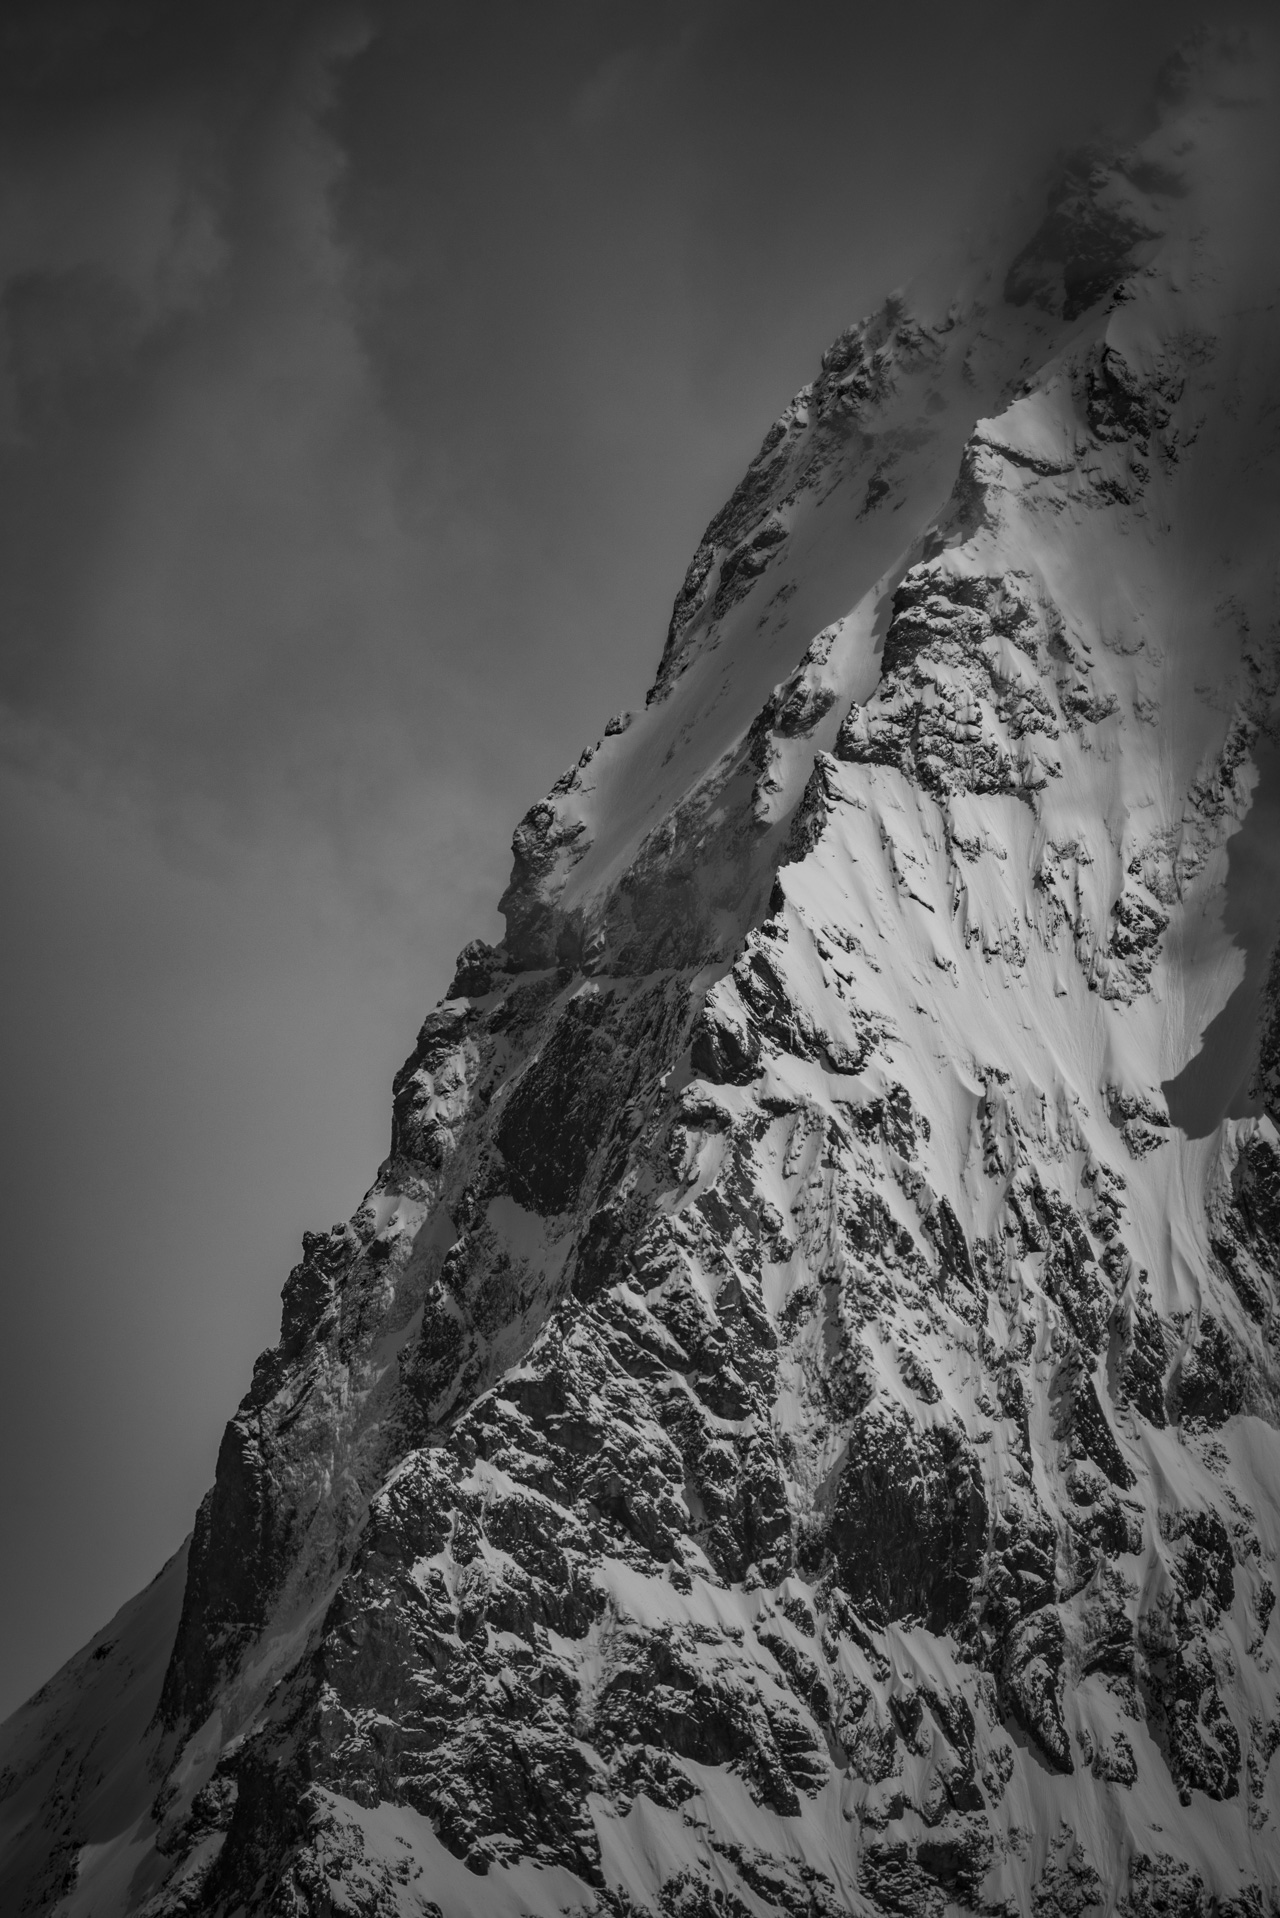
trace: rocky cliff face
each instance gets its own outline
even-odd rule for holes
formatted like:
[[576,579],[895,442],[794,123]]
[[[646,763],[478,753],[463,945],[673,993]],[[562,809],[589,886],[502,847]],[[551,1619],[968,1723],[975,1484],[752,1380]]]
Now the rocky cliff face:
[[[1261,65],[1204,42],[1166,69],[1159,123],[1138,148],[1072,160],[1032,238],[945,292],[897,298],[835,342],[706,533],[683,584],[646,711],[618,718],[518,826],[503,946],[470,945],[396,1081],[391,1154],[354,1219],[308,1238],[285,1288],[281,1335],[229,1427],[188,1554],[4,1730],[13,1908],[67,1914],[365,1914],[367,1918],[942,1913],[1250,1918],[1280,1908],[1280,1648],[1273,1617],[1280,1532],[1280,988],[1228,933],[1233,885],[1270,885],[1266,798],[1280,674],[1275,535],[1280,486],[1280,306],[1275,105]],[[109,1749],[93,1729],[118,1693],[135,1718]]]

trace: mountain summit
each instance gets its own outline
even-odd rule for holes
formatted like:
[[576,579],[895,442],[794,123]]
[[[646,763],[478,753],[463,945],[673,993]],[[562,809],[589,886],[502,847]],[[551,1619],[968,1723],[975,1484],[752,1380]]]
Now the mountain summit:
[[1277,537],[1280,496],[1280,129],[1272,66],[1208,36],[1167,64],[1146,138],[1068,160],[1036,230],[947,285],[898,295],[835,341],[706,532],[684,580],[646,709],[618,717],[517,826],[502,946],[470,945],[395,1082],[391,1152],[354,1218],[306,1239],[285,1287],[280,1343],[259,1360],[184,1553],[0,1732],[4,1909],[72,1918],[639,1918],[987,1914],[992,1918],[1259,1918],[1280,1908],[1280,1626],[1280,970],[1267,968],[1280,914]]

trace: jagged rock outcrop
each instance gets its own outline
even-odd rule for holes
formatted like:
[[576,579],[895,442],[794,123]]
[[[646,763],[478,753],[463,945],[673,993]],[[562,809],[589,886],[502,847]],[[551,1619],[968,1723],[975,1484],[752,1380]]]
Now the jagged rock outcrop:
[[[1273,543],[1280,465],[1274,374],[1280,263],[1265,211],[1278,174],[1267,71],[1205,41],[1168,71],[1162,119],[1138,149],[1071,160],[1037,231],[945,300],[899,296],[835,343],[697,549],[645,712],[617,719],[517,828],[503,945],[470,944],[395,1083],[391,1153],[352,1221],[308,1238],[285,1290],[281,1333],[229,1428],[193,1535],[164,1681],[96,1643],[8,1728],[14,1901],[73,1914],[683,1914],[1161,1914],[1259,1918],[1280,1900],[1280,1695],[1273,1564],[1280,1547],[1280,1147],[1274,966],[1238,1065],[1251,1109],[1177,1120],[1173,1088],[1233,990],[1239,964],[1221,918],[1280,686]],[[109,1679],[134,1699],[131,1770],[106,1813],[75,1716]]]

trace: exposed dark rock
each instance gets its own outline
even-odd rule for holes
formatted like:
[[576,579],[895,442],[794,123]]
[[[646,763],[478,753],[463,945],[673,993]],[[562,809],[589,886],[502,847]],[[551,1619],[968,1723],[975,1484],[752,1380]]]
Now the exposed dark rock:
[[960,1625],[967,1615],[986,1542],[988,1515],[980,1472],[962,1435],[947,1426],[918,1431],[880,1412],[861,1414],[851,1430],[828,1533],[828,1543],[842,1588],[861,1612],[874,1623],[916,1617],[937,1633]]
[[447,1001],[460,997],[482,997],[492,990],[495,980],[504,969],[505,954],[481,940],[472,940],[458,955],[453,979],[445,996]]
[[1121,1402],[1129,1402],[1153,1425],[1161,1427],[1166,1423],[1164,1376],[1168,1363],[1161,1324],[1144,1294],[1136,1293],[1125,1302],[1116,1324],[1117,1338],[1116,1356],[1119,1391]]
[[693,1027],[691,1062],[694,1072],[716,1084],[746,1085],[759,1074],[760,1045],[758,1035],[740,1005],[722,996],[708,1000]]
[[1039,639],[1035,614],[1017,578],[950,578],[931,564],[913,568],[894,595],[893,617],[885,639],[880,687],[866,707],[853,706],[840,729],[834,756],[847,762],[896,767],[939,798],[951,793],[1008,793],[1028,797],[1046,783],[1048,761],[1020,743],[1035,736],[1056,740],[1060,725],[1035,673],[1015,664],[1020,653],[1028,665],[1037,659]]
[[265,1621],[287,1567],[296,1522],[265,1457],[260,1419],[245,1407],[226,1427],[219,1449],[214,1485],[197,1512],[182,1617],[159,1708],[166,1724],[200,1716],[214,1686],[236,1663]]
[[589,1165],[601,1141],[602,1126],[615,1105],[617,1075],[629,1068],[608,1028],[608,1003],[593,995],[582,994],[572,999],[540,1052],[508,1096],[494,1137],[509,1169],[513,1196],[532,1210],[545,1215],[563,1211],[576,1201]]
[[1059,1372],[1057,1435],[1068,1441],[1075,1454],[1090,1459],[1112,1485],[1129,1490],[1136,1482],[1134,1474],[1125,1460],[1101,1406],[1093,1380],[1084,1373],[1082,1358],[1077,1353],[1065,1361]]
[[497,907],[506,920],[506,946],[513,968],[535,969],[560,963],[560,931],[555,908],[562,873],[587,850],[583,822],[564,816],[554,805],[542,800],[532,807],[517,827],[512,841],[513,865],[510,881]]
[[1221,1323],[1212,1313],[1203,1313],[1194,1340],[1174,1370],[1169,1388],[1180,1420],[1195,1421],[1213,1429],[1241,1410],[1246,1386],[1241,1353]]
[[1054,1601],[1057,1534],[1051,1519],[1028,1489],[1016,1498],[1008,1494],[993,1526],[983,1591],[982,1612],[984,1629],[992,1651],[1007,1638],[1014,1625],[1028,1613],[1038,1611]]
[[748,592],[773,559],[775,552],[787,539],[789,529],[778,520],[767,520],[750,538],[732,550],[721,563],[718,583],[712,606],[712,618],[719,618]]
[[1233,1799],[1239,1792],[1242,1755],[1238,1732],[1222,1698],[1213,1659],[1204,1633],[1193,1625],[1181,1603],[1151,1607],[1140,1620],[1139,1635],[1145,1658],[1142,1687],[1153,1732],[1161,1746],[1185,1804],[1197,1790],[1213,1800]]
[[1093,1918],[1105,1908],[1107,1894],[1102,1879],[1069,1829],[1063,1826],[1034,1888],[1032,1898],[1032,1918]]
[[1071,321],[1111,293],[1133,266],[1136,247],[1157,236],[1154,228],[1115,194],[1116,177],[1097,156],[1087,151],[1072,157],[1051,193],[1046,218],[1010,268],[1005,287],[1005,298],[1017,306],[1030,301]]
[[[1263,1325],[1273,1307],[1275,1274],[1280,1265],[1280,1156],[1271,1140],[1259,1131],[1243,1141],[1231,1176],[1231,1211],[1220,1210],[1214,1222],[1213,1250],[1244,1309],[1255,1322]],[[1276,1103],[1274,1095],[1268,1092],[1270,1103]]]
[[1031,1738],[1051,1770],[1066,1773],[1075,1770],[1062,1710],[1064,1639],[1062,1621],[1056,1609],[1047,1606],[1022,1621],[1011,1633],[1001,1675],[1002,1697],[1011,1716]]
[[1134,441],[1144,446],[1152,432],[1167,426],[1172,407],[1181,395],[1182,380],[1166,377],[1144,381],[1122,354],[1110,345],[1103,345],[1090,368],[1087,407],[1090,428],[1100,441]]

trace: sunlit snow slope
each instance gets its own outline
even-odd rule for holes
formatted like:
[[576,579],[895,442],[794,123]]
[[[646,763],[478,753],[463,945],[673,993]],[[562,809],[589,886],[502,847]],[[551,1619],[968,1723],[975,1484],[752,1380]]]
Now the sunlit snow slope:
[[[392,1152],[354,1219],[308,1240],[285,1289],[281,1344],[259,1361],[197,1520],[163,1693],[139,1662],[133,1626],[91,1648],[1,1732],[11,1908],[76,1914],[678,1915],[997,1912],[1236,1918],[1280,1910],[1280,1647],[1273,1615],[1280,1532],[1280,1012],[1268,964],[1280,917],[1280,787],[1272,749],[1280,675],[1280,124],[1269,56],[1206,39],[1168,64],[1148,138],[1067,164],[1038,229],[851,327],[779,421],[693,559],[646,709],[618,719],[517,828],[503,947],[471,946],[396,1082]],[[128,1694],[133,1717],[108,1748],[109,1700]]]

